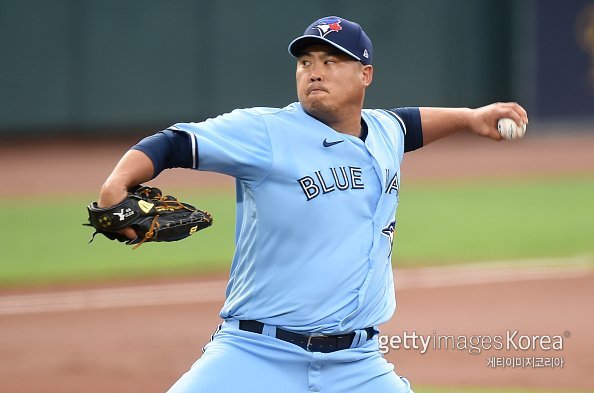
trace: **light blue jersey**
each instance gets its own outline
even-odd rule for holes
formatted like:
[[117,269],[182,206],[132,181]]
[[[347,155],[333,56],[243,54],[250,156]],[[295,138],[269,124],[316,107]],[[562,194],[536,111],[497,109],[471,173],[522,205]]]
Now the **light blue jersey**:
[[239,110],[199,123],[179,123],[169,129],[176,131],[185,131],[192,137],[193,165],[196,169],[226,174],[237,178],[237,214],[236,249],[231,269],[226,301],[220,314],[223,319],[256,320],[292,331],[331,334],[352,331],[386,322],[396,309],[391,260],[391,253],[400,183],[400,165],[404,151],[405,123],[395,113],[384,110],[364,110],[362,116],[368,130],[366,140],[338,132],[305,113],[298,102],[281,109],[261,108]]

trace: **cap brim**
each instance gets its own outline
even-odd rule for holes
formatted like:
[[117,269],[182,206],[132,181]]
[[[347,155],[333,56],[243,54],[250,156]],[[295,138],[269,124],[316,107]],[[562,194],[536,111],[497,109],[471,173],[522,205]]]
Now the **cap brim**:
[[304,48],[311,45],[319,44],[320,42],[328,44],[338,49],[348,55],[361,62],[361,58],[357,56],[348,50],[341,46],[323,37],[318,36],[314,35],[304,35],[293,40],[289,45],[288,50],[291,55],[298,58]]

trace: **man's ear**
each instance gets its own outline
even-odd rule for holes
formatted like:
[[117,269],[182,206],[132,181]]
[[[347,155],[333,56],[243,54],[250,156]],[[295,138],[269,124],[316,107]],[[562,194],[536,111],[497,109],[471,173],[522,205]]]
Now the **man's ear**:
[[365,87],[367,87],[372,83],[373,75],[373,67],[370,65],[363,65],[362,70],[362,80]]

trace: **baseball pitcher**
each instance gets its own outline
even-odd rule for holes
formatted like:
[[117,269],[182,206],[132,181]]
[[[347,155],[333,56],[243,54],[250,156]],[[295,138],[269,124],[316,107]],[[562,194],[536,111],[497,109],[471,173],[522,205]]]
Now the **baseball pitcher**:
[[[335,16],[318,19],[287,47],[296,60],[296,86],[298,101],[281,108],[254,108],[237,110],[200,123],[178,123],[139,142],[124,155],[102,187],[96,208],[105,209],[121,202],[133,188],[156,177],[163,169],[179,167],[222,173],[235,177],[237,198],[236,245],[219,326],[196,363],[169,389],[171,393],[225,392],[348,393],[411,392],[410,385],[379,352],[378,327],[392,317],[396,305],[391,260],[401,179],[400,165],[405,153],[462,130],[496,140],[503,139],[497,128],[498,119],[512,119],[519,127],[528,122],[526,111],[517,103],[498,103],[479,108],[401,108],[363,109],[365,90],[373,81],[373,47],[370,39],[358,24]],[[131,225],[117,232],[134,242],[138,235]]]

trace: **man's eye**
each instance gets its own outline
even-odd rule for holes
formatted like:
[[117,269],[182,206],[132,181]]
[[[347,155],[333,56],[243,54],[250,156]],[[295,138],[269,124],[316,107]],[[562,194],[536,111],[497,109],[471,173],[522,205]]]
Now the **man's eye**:
[[312,63],[310,61],[306,60],[302,60],[301,63],[304,66],[308,66]]
[[336,63],[336,60],[332,59],[329,59],[325,61],[325,64],[332,64]]

